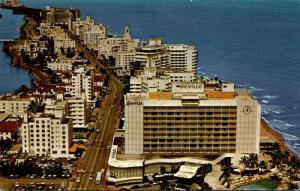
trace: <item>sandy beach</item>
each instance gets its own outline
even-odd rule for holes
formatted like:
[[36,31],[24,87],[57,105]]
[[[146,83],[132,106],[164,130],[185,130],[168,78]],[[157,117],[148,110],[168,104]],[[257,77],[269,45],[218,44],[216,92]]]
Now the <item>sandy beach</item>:
[[299,159],[299,155],[298,157],[286,144],[286,141],[282,135],[278,132],[272,128],[270,126],[262,117],[261,122],[261,139],[267,139],[272,140],[279,143],[283,151],[288,151],[293,155],[297,156]]

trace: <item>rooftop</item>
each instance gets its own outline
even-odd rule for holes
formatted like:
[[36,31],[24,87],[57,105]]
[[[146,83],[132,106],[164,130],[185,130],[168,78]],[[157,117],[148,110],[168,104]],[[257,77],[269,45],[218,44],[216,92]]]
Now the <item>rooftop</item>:
[[11,114],[5,113],[0,113],[0,122],[2,122],[7,119],[10,115]]
[[0,123],[0,132],[14,132],[18,129],[17,128],[21,126],[21,120],[17,120],[19,121],[9,121]]

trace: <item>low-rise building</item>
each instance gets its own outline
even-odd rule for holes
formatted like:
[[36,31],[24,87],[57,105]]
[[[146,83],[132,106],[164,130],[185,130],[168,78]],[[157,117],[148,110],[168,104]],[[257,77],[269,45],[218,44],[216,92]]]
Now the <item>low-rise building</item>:
[[68,37],[64,35],[63,35],[59,37],[58,36],[55,40],[54,38],[54,50],[55,52],[60,54],[62,53],[61,49],[64,49],[66,52],[68,48],[73,49],[75,48],[75,40],[73,40]]
[[0,114],[0,139],[2,140],[9,139],[14,140],[18,135],[18,131],[21,125],[21,121],[23,121],[19,118],[11,118],[9,114]]
[[31,100],[30,98],[25,98],[18,96],[0,96],[0,113],[8,113],[14,116],[21,116],[25,113],[26,113],[28,109],[28,105],[30,104]]
[[59,70],[62,71],[72,71],[74,69],[75,65],[82,64],[86,64],[87,62],[87,60],[85,59],[75,57],[73,58],[60,58],[58,59],[47,63],[47,67],[52,70],[55,71]]

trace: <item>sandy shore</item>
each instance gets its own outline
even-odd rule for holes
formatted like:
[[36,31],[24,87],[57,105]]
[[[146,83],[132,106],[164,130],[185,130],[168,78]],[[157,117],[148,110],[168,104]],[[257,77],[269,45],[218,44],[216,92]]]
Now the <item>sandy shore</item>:
[[261,119],[261,138],[266,139],[272,140],[279,143],[283,151],[288,151],[292,154],[291,155],[297,156],[299,158],[286,144],[286,140],[284,139],[283,135],[282,135],[278,132],[272,128],[270,126],[264,119]]

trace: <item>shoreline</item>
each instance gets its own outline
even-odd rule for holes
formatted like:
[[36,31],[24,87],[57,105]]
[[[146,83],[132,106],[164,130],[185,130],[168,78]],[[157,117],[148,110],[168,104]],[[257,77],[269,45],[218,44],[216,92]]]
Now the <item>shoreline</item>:
[[[18,47],[23,44],[26,40],[30,40],[30,36],[29,31],[33,31],[35,26],[37,23],[36,19],[32,14],[28,14],[24,13],[25,14],[21,14],[24,16],[23,20],[24,20],[23,24],[20,27],[20,33],[19,37],[15,38],[15,40],[11,42],[4,42],[2,51],[11,59],[11,65],[26,71],[31,79],[31,84],[29,85],[29,89],[32,88],[33,84],[44,84],[49,82],[49,76],[35,68],[29,66],[25,63],[24,62],[22,57],[18,53]],[[15,15],[14,8],[12,14]],[[5,7],[0,7],[0,8],[4,8],[5,10]],[[22,8],[25,9],[27,8]]]
[[[29,66],[23,62],[23,58],[18,53],[18,46],[24,43],[25,40],[30,40],[31,31],[33,31],[39,21],[39,15],[35,15],[43,9],[36,9],[25,7],[21,7],[13,8],[4,6],[0,3],[0,8],[13,10],[12,14],[24,15],[24,23],[20,27],[20,36],[13,41],[12,42],[4,43],[3,51],[9,56],[11,60],[11,64],[15,67],[21,68],[29,73],[33,83],[31,83],[30,88],[35,84],[45,84],[49,83],[49,76],[43,72],[35,68]],[[272,128],[270,124],[262,117],[261,120],[261,134],[264,133],[272,140],[279,143],[282,150],[285,151],[289,151],[293,155],[299,158],[299,156],[290,148],[288,146],[282,134]]]
[[261,135],[264,134],[272,140],[279,143],[282,150],[283,151],[289,151],[291,155],[292,155],[300,159],[300,157],[288,146],[286,142],[287,142],[282,134],[281,134],[270,126],[267,121],[263,118],[261,118]]

